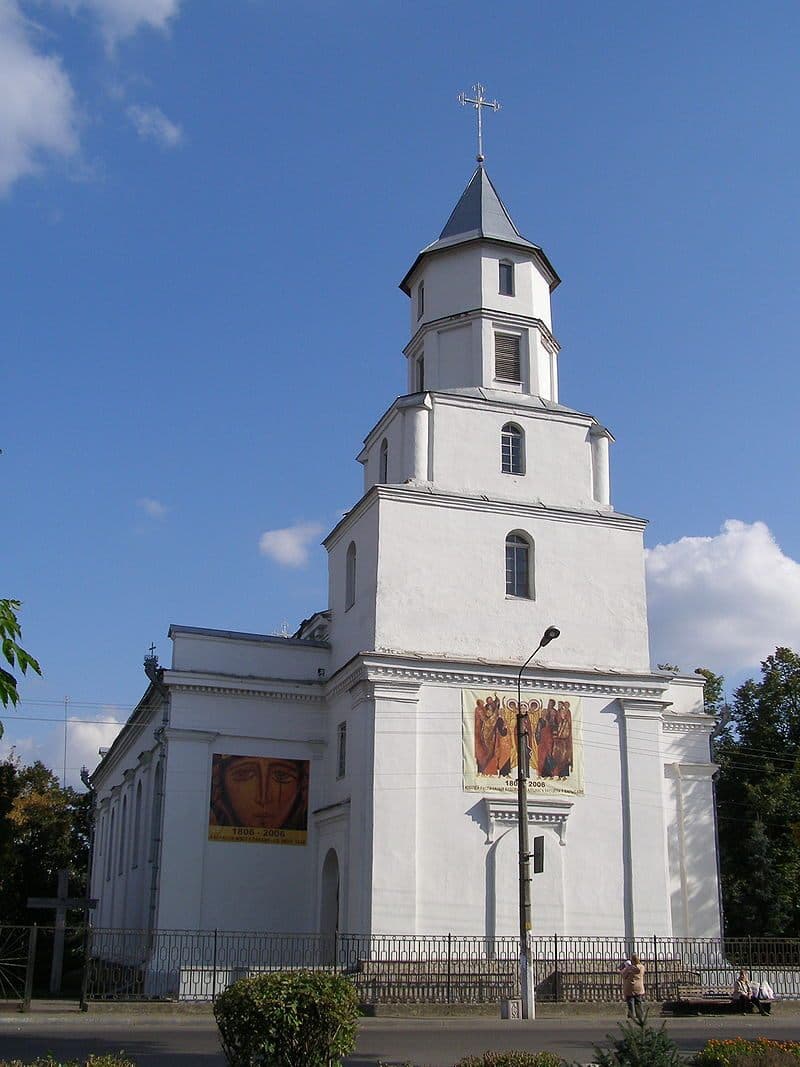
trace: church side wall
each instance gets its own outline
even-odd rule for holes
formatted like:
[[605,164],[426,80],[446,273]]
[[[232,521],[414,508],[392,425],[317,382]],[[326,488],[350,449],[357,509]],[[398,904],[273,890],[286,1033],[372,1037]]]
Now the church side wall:
[[[489,410],[484,403],[478,419],[474,407],[434,395],[435,444],[433,454],[433,482],[441,491],[488,495],[493,498],[530,502],[541,499],[546,505],[568,508],[597,507],[592,494],[591,446],[588,440],[588,420],[559,420],[533,415],[526,408]],[[515,423],[524,432],[525,473],[519,476],[501,473],[501,430],[506,423]]]
[[[474,509],[460,501],[453,507],[439,497],[381,500],[381,547],[375,648],[417,652],[435,656],[480,658],[502,662],[523,662],[546,625],[558,625],[563,636],[542,654],[541,660],[568,665],[587,663],[634,671],[649,669],[641,529],[590,520],[563,521],[547,512],[524,514],[476,500]],[[511,531],[522,531],[532,539],[535,564],[535,598],[529,599],[505,597],[505,538]],[[598,573],[597,560],[603,560],[603,570]]]
[[237,695],[188,689],[173,691],[171,721],[167,734],[168,754],[158,916],[158,926],[163,929],[271,930],[281,932],[306,932],[315,929],[312,911],[313,862],[310,844],[297,845],[208,840],[213,754],[308,760],[310,764],[309,810],[318,806],[322,785],[320,771],[325,732],[321,703],[256,695]]
[[[515,789],[497,793],[465,790],[461,687],[423,684],[417,692],[408,680],[393,690],[388,682],[376,688],[374,875],[374,932],[514,937],[518,932],[518,853]],[[648,815],[640,807],[626,812],[625,762],[633,760],[654,804],[659,805],[665,765],[656,746],[642,746],[626,735],[618,702],[613,694],[584,695],[564,690],[560,694],[579,705],[581,725],[573,741],[583,765],[583,794],[529,794],[530,835],[545,837],[545,870],[533,880],[533,929],[537,935],[604,936],[671,935],[664,840],[640,839],[640,851],[631,857],[628,852],[629,832],[636,834]],[[639,882],[632,888],[625,876],[632,858],[639,863]],[[536,691],[559,694],[559,686],[540,679]],[[505,689],[492,686],[490,692],[514,696],[514,686]],[[631,894],[648,885],[646,899]],[[565,818],[554,818],[554,810],[566,809]],[[506,804],[499,818],[490,810]]]
[[[337,532],[336,540],[326,543],[329,555],[329,607],[331,611],[330,638],[330,675],[358,652],[374,648],[379,532],[379,519],[378,502],[376,497],[369,501],[354,521],[344,523]],[[346,607],[347,552],[351,542],[356,547],[356,569],[355,600],[351,607]]]
[[[371,920],[372,839],[373,833],[372,802],[372,774],[374,706],[363,684],[341,691],[331,698],[327,715],[327,743],[320,767],[320,801],[312,810],[310,825],[310,840],[314,856],[315,884],[313,914],[320,930],[324,928],[325,896],[330,889],[323,884],[323,867],[330,851],[334,850],[339,877],[339,931],[345,933],[364,933],[369,931]],[[338,745],[339,727],[343,724],[346,730],[346,750],[344,774],[339,776]]]

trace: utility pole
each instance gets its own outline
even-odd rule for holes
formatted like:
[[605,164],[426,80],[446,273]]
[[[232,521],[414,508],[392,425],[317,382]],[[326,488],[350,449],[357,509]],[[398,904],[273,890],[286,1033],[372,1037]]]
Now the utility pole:
[[527,781],[529,777],[530,746],[529,741],[530,720],[526,710],[523,714],[521,695],[521,682],[523,672],[539,650],[560,636],[560,631],[552,626],[546,629],[538,645],[519,670],[517,689],[517,765],[518,769],[517,786],[518,809],[519,875],[519,926],[520,932],[519,955],[519,971],[523,1019],[535,1019],[535,998],[530,965],[529,936],[531,928],[531,885],[527,801]]

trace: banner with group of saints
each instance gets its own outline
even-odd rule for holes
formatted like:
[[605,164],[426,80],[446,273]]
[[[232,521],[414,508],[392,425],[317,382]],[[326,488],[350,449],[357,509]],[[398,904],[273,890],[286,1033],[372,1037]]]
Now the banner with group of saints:
[[243,755],[213,754],[209,819],[209,840],[290,845],[305,845],[307,840],[309,761],[286,758]]
[[[583,792],[582,728],[580,698],[555,692],[531,694],[523,692],[522,697],[530,756],[529,794],[579,794]],[[463,689],[462,694],[463,788],[472,791],[516,791],[518,770],[517,745],[517,693]]]

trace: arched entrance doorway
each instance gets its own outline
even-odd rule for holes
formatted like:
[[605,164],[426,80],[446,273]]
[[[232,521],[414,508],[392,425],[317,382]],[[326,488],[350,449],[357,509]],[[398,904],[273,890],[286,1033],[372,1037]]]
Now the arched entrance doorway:
[[327,852],[322,868],[320,902],[320,932],[322,936],[322,950],[325,963],[334,963],[336,955],[336,940],[339,928],[339,886],[340,880],[338,858],[335,849],[331,848]]

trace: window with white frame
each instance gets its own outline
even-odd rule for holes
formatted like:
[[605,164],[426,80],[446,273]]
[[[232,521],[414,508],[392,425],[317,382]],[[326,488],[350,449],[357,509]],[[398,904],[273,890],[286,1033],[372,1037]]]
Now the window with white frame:
[[138,867],[139,853],[141,846],[141,818],[142,796],[142,784],[140,780],[137,785],[136,794],[134,816],[134,826],[131,847],[132,856],[131,859],[131,867],[134,868]]
[[501,433],[501,473],[523,475],[525,470],[524,443],[524,435],[520,427],[510,422],[503,426]]
[[356,596],[356,547],[354,542],[351,542],[347,549],[346,560],[346,578],[345,601],[345,610],[348,610],[354,604]]
[[424,281],[421,280],[417,288],[417,320],[419,320],[423,317],[425,308],[425,296]]
[[510,261],[499,261],[499,294],[513,296],[514,294],[514,264]]
[[506,568],[506,595],[511,597],[532,598],[533,594],[532,567],[533,558],[532,545],[526,537],[519,533],[512,533],[507,536],[505,544]]
[[346,773],[346,753],[347,731],[347,723],[343,722],[338,725],[337,732],[337,778],[342,779]]
[[415,385],[416,386],[415,391],[419,392],[423,392],[425,387],[425,379],[424,358],[421,354],[415,362],[415,376],[416,380]]
[[495,378],[498,380],[518,383],[521,382],[520,347],[520,335],[514,334],[495,332],[494,338],[495,342]]
[[386,484],[388,481],[388,443],[386,438],[384,438],[381,443],[379,455],[379,482]]

